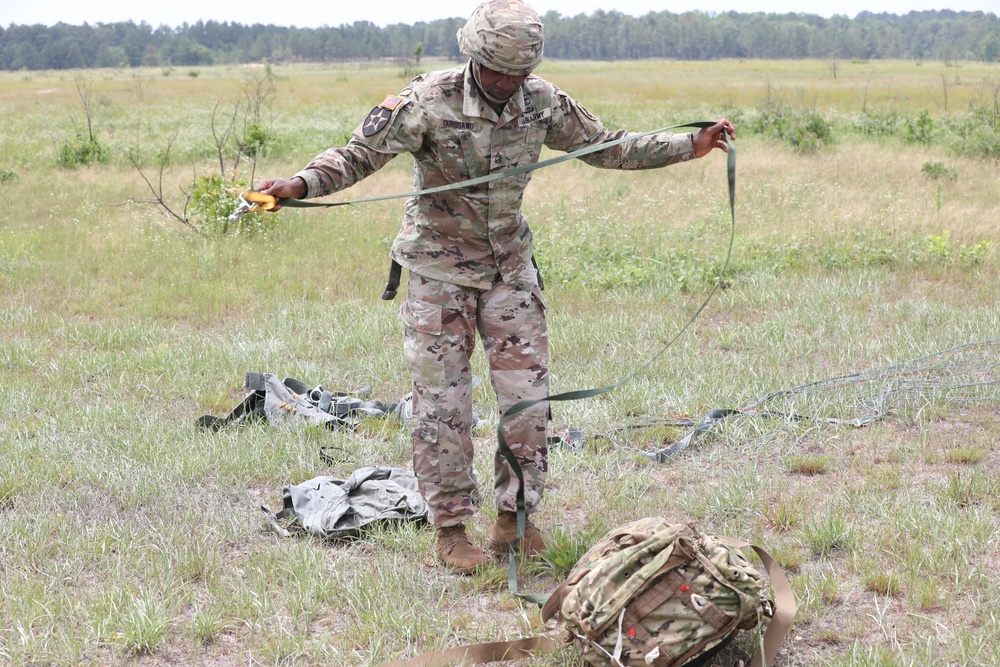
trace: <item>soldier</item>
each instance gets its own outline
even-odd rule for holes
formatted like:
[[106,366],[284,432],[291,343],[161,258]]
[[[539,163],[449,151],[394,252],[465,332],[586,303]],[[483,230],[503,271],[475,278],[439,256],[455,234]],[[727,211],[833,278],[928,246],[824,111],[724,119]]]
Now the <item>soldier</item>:
[[[413,466],[437,533],[437,557],[456,571],[469,574],[489,561],[483,551],[471,543],[464,526],[473,515],[476,484],[473,461],[470,359],[478,332],[487,356],[491,381],[501,412],[520,400],[545,398],[549,388],[549,354],[544,301],[532,259],[532,233],[521,211],[522,196],[532,174],[527,173],[481,185],[408,199],[390,257],[408,270],[408,292],[400,311],[404,329],[404,351],[413,387]],[[567,152],[626,136],[626,131],[610,132],[585,108],[549,82],[531,74],[542,60],[543,27],[535,10],[520,0],[485,0],[457,34],[460,50],[471,58],[463,66],[418,76],[398,94],[386,97],[354,131],[347,147],[327,149],[289,180],[267,179],[257,184],[261,191],[279,198],[313,198],[343,190],[378,170],[396,155],[407,151],[415,157],[415,189],[433,188],[537,162],[542,146]],[[726,149],[726,136],[735,137],[733,125],[725,118],[694,134],[656,134],[581,157],[596,167],[623,169],[655,168],[703,156],[715,148]],[[504,436],[523,470],[528,513],[538,509],[547,473],[546,402],[504,421]],[[505,553],[516,537],[516,497],[519,481],[498,451],[494,458],[497,517],[488,543],[494,552]],[[543,535],[529,518],[520,547],[527,556],[546,549]]]

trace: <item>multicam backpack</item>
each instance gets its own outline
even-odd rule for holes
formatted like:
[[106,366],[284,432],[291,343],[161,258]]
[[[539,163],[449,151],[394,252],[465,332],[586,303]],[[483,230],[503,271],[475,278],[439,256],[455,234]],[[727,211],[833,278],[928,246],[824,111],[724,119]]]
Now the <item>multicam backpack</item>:
[[630,523],[608,533],[582,557],[563,584],[550,596],[541,613],[546,621],[559,614],[569,633],[568,640],[580,645],[583,662],[591,666],[672,667],[702,665],[723,649],[740,630],[752,629],[765,617],[774,616],[764,640],[764,656],[757,655],[753,665],[769,664],[795,614],[795,606],[786,578],[767,553],[755,547],[768,569],[780,612],[775,616],[775,605],[765,590],[761,574],[746,560],[739,549],[751,545],[731,539],[702,536],[691,525],[671,524],[661,518],[647,518]]
[[[566,580],[550,595],[541,612],[546,622],[559,615],[568,633],[566,641],[580,645],[583,663],[596,667],[692,667],[705,664],[731,641],[739,630],[754,628],[763,617],[772,617],[751,667],[769,666],[792,622],[796,610],[794,598],[784,574],[764,549],[730,538],[702,536],[694,527],[649,517],[626,525],[607,534],[581,558]],[[557,650],[564,643],[550,633],[529,638],[456,647],[422,654],[409,659],[384,663],[379,667],[440,667],[444,665],[477,664],[522,659]],[[766,593],[761,574],[745,559],[739,549],[752,547],[766,566],[775,601]]]

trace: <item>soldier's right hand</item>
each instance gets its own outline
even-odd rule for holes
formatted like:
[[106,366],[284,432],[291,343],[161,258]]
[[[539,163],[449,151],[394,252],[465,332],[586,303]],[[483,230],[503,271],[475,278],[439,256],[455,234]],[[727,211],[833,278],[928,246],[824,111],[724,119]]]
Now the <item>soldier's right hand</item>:
[[273,212],[281,208],[280,199],[302,199],[307,193],[307,186],[304,180],[299,177],[295,177],[289,180],[283,179],[271,179],[265,178],[257,183],[256,188],[261,193],[273,196],[279,200],[277,205],[270,210]]

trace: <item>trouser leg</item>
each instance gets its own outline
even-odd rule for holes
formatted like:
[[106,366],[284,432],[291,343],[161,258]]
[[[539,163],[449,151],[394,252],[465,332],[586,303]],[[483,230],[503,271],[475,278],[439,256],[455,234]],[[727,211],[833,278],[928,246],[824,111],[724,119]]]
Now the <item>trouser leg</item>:
[[[492,384],[497,396],[501,414],[514,403],[525,399],[536,400],[548,396],[548,337],[544,311],[544,301],[536,282],[534,268],[528,265],[517,284],[498,283],[480,297],[477,324],[487,356]],[[536,508],[543,494],[547,469],[547,453],[546,430],[548,403],[544,402],[505,420],[503,424],[504,437],[520,466],[524,475],[526,505],[529,512]],[[497,451],[495,455],[495,482],[497,510],[515,511],[519,481],[505,458]]]
[[478,290],[425,278],[410,271],[407,297],[400,311],[404,324],[404,354],[411,376],[413,391],[413,463],[422,496],[428,504],[430,521],[436,526],[453,526],[467,521],[474,513],[473,499],[476,483],[473,467],[474,452],[471,437],[472,406],[471,401],[472,379],[470,359],[475,343],[475,324]]

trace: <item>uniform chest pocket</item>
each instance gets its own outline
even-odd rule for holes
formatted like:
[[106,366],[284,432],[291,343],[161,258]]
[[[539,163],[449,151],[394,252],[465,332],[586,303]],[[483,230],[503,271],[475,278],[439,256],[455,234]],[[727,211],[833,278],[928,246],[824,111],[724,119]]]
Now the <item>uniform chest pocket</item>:
[[469,133],[463,133],[459,137],[461,148],[469,178],[478,178],[487,174],[483,158],[478,150],[473,136]]
[[[429,139],[432,159],[427,165],[430,170],[439,172],[443,178],[444,183],[455,183],[485,175],[485,160],[477,149],[477,141],[472,131],[461,122],[441,120],[436,132]],[[460,129],[455,125],[463,125]]]
[[[495,172],[527,166],[537,162],[545,136],[545,120],[540,120],[520,126],[515,119],[509,128],[504,128],[502,140],[497,145],[492,156],[491,172]],[[530,173],[520,174],[515,178],[525,182],[530,180]]]

